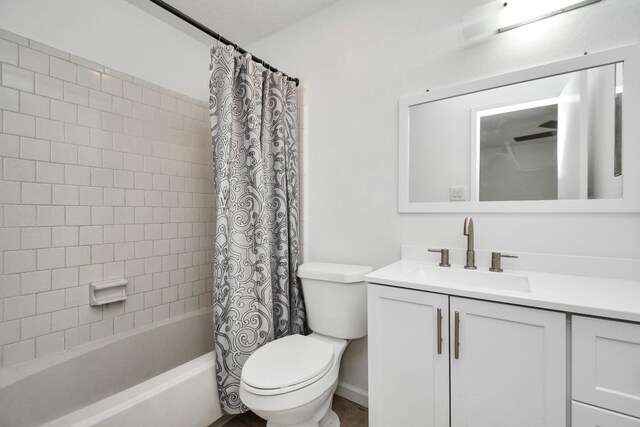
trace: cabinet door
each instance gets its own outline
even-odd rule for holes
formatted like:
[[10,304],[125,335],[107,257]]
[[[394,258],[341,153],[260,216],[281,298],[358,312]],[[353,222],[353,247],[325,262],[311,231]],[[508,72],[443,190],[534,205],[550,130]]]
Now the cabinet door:
[[[449,395],[448,328],[448,296],[377,285],[368,285],[369,423],[371,427],[387,427],[391,426],[406,427],[418,426],[425,427],[449,427]],[[438,308],[442,317],[441,326],[442,346],[438,352]]]
[[577,316],[572,316],[572,363],[573,399],[637,417],[640,417],[640,325],[636,324]]
[[577,402],[572,402],[572,427],[640,427],[640,419],[631,417],[599,408]]
[[[566,393],[566,316],[562,313],[452,297],[450,301],[451,365],[451,427],[556,427],[565,426],[568,400]],[[456,359],[456,312],[459,318],[458,327],[459,350]]]

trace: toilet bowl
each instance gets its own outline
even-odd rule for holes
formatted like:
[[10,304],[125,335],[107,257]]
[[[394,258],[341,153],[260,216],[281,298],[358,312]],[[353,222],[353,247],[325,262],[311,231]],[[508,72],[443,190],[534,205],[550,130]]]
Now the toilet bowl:
[[308,336],[296,335],[288,336],[266,344],[249,357],[243,368],[240,386],[240,398],[246,406],[259,416],[267,420],[267,427],[295,426],[302,427],[337,427],[341,424],[338,417],[331,409],[333,395],[337,387],[341,358],[350,340],[366,336],[366,286],[362,277],[372,269],[366,266],[320,263],[307,263],[299,266],[298,275],[302,283],[309,326],[315,332]]
[[[285,337],[272,343],[261,348],[248,359],[243,370],[240,389],[240,396],[243,403],[259,416],[268,420],[268,427],[285,426],[338,426],[339,422],[327,422],[335,415],[330,409],[332,397],[337,385],[341,357],[348,343],[347,340],[331,338],[314,333],[308,336],[296,335]],[[276,359],[285,359],[284,363],[277,363]]]

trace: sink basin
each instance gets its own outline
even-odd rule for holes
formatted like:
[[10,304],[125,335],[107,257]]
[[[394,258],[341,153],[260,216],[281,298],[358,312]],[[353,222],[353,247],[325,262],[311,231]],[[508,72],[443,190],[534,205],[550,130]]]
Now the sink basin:
[[431,285],[454,286],[461,286],[469,288],[476,288],[511,291],[522,292],[531,292],[528,278],[525,276],[506,273],[498,273],[473,270],[469,270],[458,268],[447,268],[427,266],[420,266],[415,273],[422,280],[427,284]]

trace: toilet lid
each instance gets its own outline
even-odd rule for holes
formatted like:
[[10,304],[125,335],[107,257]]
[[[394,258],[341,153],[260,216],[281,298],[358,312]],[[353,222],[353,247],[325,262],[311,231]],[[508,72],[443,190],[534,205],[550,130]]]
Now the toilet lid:
[[298,384],[302,387],[318,379],[328,372],[332,365],[334,356],[334,350],[331,344],[320,340],[300,335],[291,335],[271,342],[260,348],[246,361],[242,371],[242,380],[248,385],[256,389],[269,390],[289,388]]

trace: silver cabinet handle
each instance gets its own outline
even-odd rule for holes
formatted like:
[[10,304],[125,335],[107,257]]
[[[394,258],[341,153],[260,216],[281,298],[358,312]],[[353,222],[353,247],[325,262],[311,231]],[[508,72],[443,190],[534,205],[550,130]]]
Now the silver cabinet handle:
[[459,345],[460,347],[459,338],[459,331],[460,319],[460,315],[458,311],[455,312],[454,327],[454,357],[455,359],[459,359]]
[[438,308],[437,311],[437,354],[442,354],[442,312],[441,308]]

